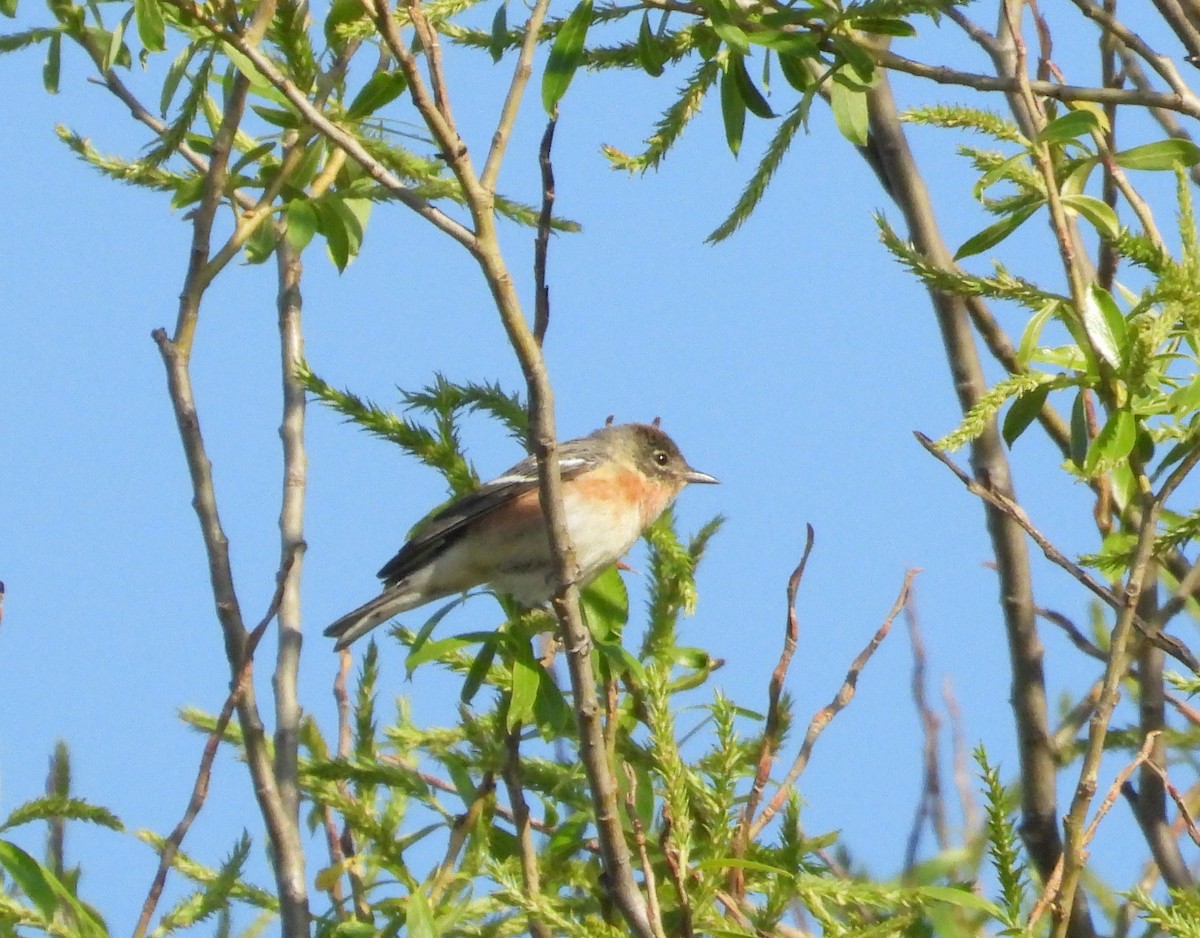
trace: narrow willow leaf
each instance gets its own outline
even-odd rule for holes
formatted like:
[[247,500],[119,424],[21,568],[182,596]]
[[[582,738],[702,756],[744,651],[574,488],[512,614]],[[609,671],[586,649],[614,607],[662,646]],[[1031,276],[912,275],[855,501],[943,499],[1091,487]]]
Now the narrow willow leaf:
[[158,0],[134,0],[134,9],[138,34],[143,47],[147,50],[153,52],[162,52],[165,48],[165,24]]
[[1027,158],[1027,153],[1021,152],[1007,159],[984,174],[974,185],[972,190],[974,198],[979,200],[986,191],[993,185],[1014,173],[1018,167],[1022,167]]
[[165,118],[172,102],[179,84],[186,73],[187,68],[193,57],[200,47],[196,42],[182,49],[170,66],[165,77],[160,98],[160,115]]
[[1200,163],[1200,146],[1187,139],[1168,139],[1131,148],[1113,154],[1113,160],[1120,166],[1127,169],[1142,170],[1172,170],[1177,164],[1189,167]]
[[1057,314],[1059,305],[1057,302],[1049,302],[1042,305],[1030,319],[1022,333],[1017,352],[1017,362],[1026,367],[1032,360],[1043,330],[1052,317]]
[[285,108],[275,108],[252,104],[251,109],[269,124],[285,129],[298,129],[304,122],[298,113]]
[[745,31],[731,21],[712,18],[711,24],[718,37],[729,46],[731,51],[743,55],[749,52],[750,41]]
[[650,25],[648,11],[645,10],[639,31],[637,46],[639,63],[646,72],[653,77],[658,77],[663,73],[666,56]]
[[591,22],[593,6],[592,0],[582,0],[562,24],[551,48],[542,82],[542,101],[547,114],[554,116],[557,106],[569,86],[582,59],[587,33]]
[[618,640],[622,630],[629,618],[629,600],[627,588],[617,568],[613,565],[581,591],[581,601],[587,625],[594,639],[600,642]]
[[1112,413],[1108,418],[1088,450],[1083,467],[1085,474],[1091,475],[1110,467],[1126,458],[1132,450],[1137,437],[1136,420],[1131,411],[1123,408]]
[[1025,394],[1018,396],[1011,405],[1002,424],[1002,435],[1007,445],[1011,448],[1013,444],[1041,412],[1051,388],[1050,384],[1046,383]]
[[1087,425],[1085,392],[1082,388],[1077,394],[1072,407],[1070,430],[1070,455],[1072,460],[1078,468],[1082,469],[1091,442]]
[[409,894],[406,906],[405,932],[408,938],[439,938],[440,933],[436,925],[430,905],[424,894],[418,889]]
[[95,913],[78,900],[69,888],[50,870],[40,864],[19,847],[6,841],[0,841],[0,866],[49,922],[67,917],[73,925],[69,933],[84,938],[106,938],[108,933],[102,921],[98,919]]
[[262,264],[273,254],[277,241],[276,228],[269,217],[259,222],[243,246],[244,253],[248,264]]
[[873,59],[860,43],[846,34],[835,33],[831,38],[832,44],[844,63],[837,71],[837,77],[851,87],[865,92],[873,82],[875,74],[875,64]]
[[469,705],[486,679],[495,657],[498,641],[494,634],[489,639],[485,639],[469,669],[460,692],[460,700],[465,704]]
[[813,78],[806,65],[806,57],[797,56],[777,50],[780,69],[786,81],[796,90],[800,92],[806,92],[813,85]]
[[511,731],[519,724],[531,723],[543,671],[527,647],[515,654],[512,666],[512,688],[505,728]]
[[360,119],[371,115],[403,93],[407,86],[407,81],[402,71],[398,70],[391,72],[382,72],[372,76],[355,97],[347,110],[347,117],[351,119]]
[[107,73],[112,70],[120,55],[124,42],[124,35],[134,11],[131,7],[119,21],[111,34],[109,42],[102,64],[102,72]]
[[47,54],[43,69],[43,81],[45,90],[51,94],[58,94],[61,69],[61,33],[55,32],[51,37],[47,46]]
[[1088,337],[1097,353],[1113,367],[1120,368],[1123,363],[1123,357],[1127,336],[1127,323],[1109,292],[1097,284],[1092,284],[1085,298],[1083,313],[1083,325]]
[[493,18],[489,39],[489,52],[494,62],[498,63],[502,57],[507,43],[508,28],[507,23],[507,1],[501,2]]
[[1035,138],[1035,142],[1060,144],[1073,141],[1078,142],[1078,138],[1099,127],[1100,123],[1098,116],[1088,109],[1077,109],[1069,112],[1049,122]]
[[855,28],[864,32],[879,35],[903,37],[912,37],[917,35],[916,28],[904,20],[882,17],[859,17],[850,19],[850,24]]
[[737,81],[727,67],[721,74],[720,94],[723,120],[727,143],[735,158],[739,152],[743,137],[746,109]]
[[916,887],[916,892],[921,895],[962,908],[985,913],[993,919],[1000,920],[1002,915],[1000,908],[994,903],[966,888],[941,885],[929,885]]
[[1088,179],[1099,161],[1096,157],[1090,157],[1076,161],[1075,166],[1064,177],[1059,192],[1064,196],[1078,196],[1084,193]]
[[1120,224],[1114,209],[1103,201],[1094,197],[1083,195],[1064,195],[1060,196],[1063,204],[1085,217],[1106,240],[1116,240],[1120,235]]
[[829,85],[830,101],[836,126],[845,138],[855,145],[864,146],[868,143],[869,122],[865,91],[850,88],[835,79]]
[[743,56],[731,53],[728,67],[737,83],[739,92],[746,108],[757,116],[768,119],[776,116],[768,103],[755,85],[746,68]]
[[53,919],[57,910],[55,893],[50,883],[51,874],[32,857],[16,845],[5,841],[0,841],[0,869],[4,870],[8,877],[25,895],[39,912],[49,921]]
[[1032,216],[1040,206],[1040,202],[1032,205],[1027,205],[1007,215],[970,238],[960,246],[955,255],[954,260],[976,255],[1000,243]]

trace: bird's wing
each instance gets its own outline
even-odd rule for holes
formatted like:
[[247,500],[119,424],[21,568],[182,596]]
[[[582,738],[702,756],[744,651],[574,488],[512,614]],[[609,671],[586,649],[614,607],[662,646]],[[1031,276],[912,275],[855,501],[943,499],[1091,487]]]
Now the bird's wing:
[[[509,501],[538,486],[537,462],[531,455],[499,476],[451,503],[428,518],[405,545],[376,575],[389,586],[398,582],[444,550],[464,534],[476,522]],[[596,457],[587,447],[575,445],[586,441],[572,441],[561,446],[559,452],[559,465],[562,478],[569,479],[596,465]]]

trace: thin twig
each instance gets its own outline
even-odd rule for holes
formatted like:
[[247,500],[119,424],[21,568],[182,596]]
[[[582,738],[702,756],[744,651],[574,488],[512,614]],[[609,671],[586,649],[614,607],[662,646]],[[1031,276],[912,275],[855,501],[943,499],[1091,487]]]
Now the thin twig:
[[[922,447],[951,470],[970,492],[996,507],[1018,524],[1041,549],[1048,560],[1063,569],[1113,609],[1120,611],[1124,603],[1113,592],[1068,558],[1035,527],[1021,506],[988,485],[974,479],[962,470],[945,454],[939,450],[928,436],[918,431],[914,435]],[[1200,673],[1200,664],[1192,653],[1175,638],[1159,633],[1152,633],[1143,622],[1135,621],[1136,627],[1152,642],[1193,671]]]
[[750,839],[756,839],[763,829],[783,806],[799,777],[806,767],[817,740],[826,727],[853,699],[859,675],[889,632],[894,619],[905,606],[914,577],[921,571],[912,568],[906,574],[898,596],[883,623],[852,663],[840,688],[830,704],[818,711],[811,720],[800,750],[789,771],[770,802],[751,826]]
[[[524,794],[524,783],[520,752],[521,726],[519,722],[505,733],[505,758],[502,773],[510,804],[520,852],[523,889],[529,899],[541,898],[541,880],[537,850],[533,839],[529,809]],[[552,933],[533,911],[527,913],[527,924],[532,938],[551,938]]]
[[[1104,104],[1129,105],[1173,111],[1200,119],[1200,100],[1189,94],[1156,92],[1131,89],[1064,85],[1046,81],[1030,80],[1028,84],[1030,90],[1037,96],[1065,102],[1088,101]],[[1021,88],[1015,79],[967,72],[944,66],[933,66],[901,56],[885,49],[871,47],[870,51],[876,62],[883,68],[930,80],[936,83],[963,86],[983,91],[1016,92]]]
[[[1151,734],[1144,740],[1143,745],[1134,759],[1120,771],[1110,786],[1095,815],[1082,834],[1078,849],[1083,852],[1094,837],[1099,824],[1119,795],[1122,787],[1135,770],[1146,761],[1158,735]],[[1063,858],[1045,884],[1038,900],[1030,914],[1027,924],[1029,929],[1038,921],[1050,904],[1056,901],[1061,889],[1063,875]]]
[[942,696],[950,721],[955,785],[962,811],[963,829],[967,837],[979,827],[979,813],[975,798],[973,781],[968,765],[968,749],[963,725],[962,712],[955,695],[950,677],[946,676],[943,681]]
[[1194,843],[1200,847],[1200,832],[1187,805],[1187,801],[1167,777],[1164,769],[1152,763],[1148,763],[1154,771],[1161,775],[1165,788],[1180,811],[1180,821]]
[[[758,756],[755,778],[747,798],[733,843],[733,857],[743,857],[747,851],[750,838],[750,828],[767,782],[781,741],[780,727],[782,720],[780,701],[790,662],[797,647],[799,630],[795,605],[798,591],[809,558],[814,545],[815,533],[811,524],[807,524],[805,544],[800,561],[789,578],[786,590],[786,612],[783,647],[769,683],[767,714]],[[730,883],[734,894],[740,896],[742,878],[740,874]]]
[[161,895],[169,871],[182,843],[206,800],[213,766],[219,746],[237,705],[250,683],[253,667],[253,657],[259,643],[270,623],[278,613],[289,581],[289,572],[296,558],[294,554],[286,557],[277,575],[277,585],[266,614],[247,638],[243,650],[243,658],[213,729],[207,737],[196,778],[184,815],[163,843],[157,870],[133,933],[133,938],[143,938],[147,931]]
[[628,784],[625,805],[627,814],[638,850],[647,896],[647,905],[651,924],[657,938],[666,938],[663,928],[655,874],[648,852],[644,828],[636,809],[637,775],[631,764],[625,762],[623,766]]
[[938,748],[941,720],[929,704],[925,683],[926,656],[919,623],[910,592],[904,610],[913,652],[913,667],[911,683],[911,693],[922,727],[922,787],[915,818],[910,831],[905,853],[904,870],[909,871],[914,868],[922,830],[926,819],[930,820],[938,850],[945,850],[948,843],[945,806],[941,786],[941,773],[938,756]]

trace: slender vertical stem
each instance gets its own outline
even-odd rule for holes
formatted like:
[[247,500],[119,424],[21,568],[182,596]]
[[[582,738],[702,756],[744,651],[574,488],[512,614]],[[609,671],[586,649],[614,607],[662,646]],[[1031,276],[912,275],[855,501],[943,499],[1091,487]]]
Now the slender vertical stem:
[[[301,709],[297,689],[301,644],[300,582],[304,549],[303,523],[307,476],[307,459],[304,441],[305,393],[296,373],[304,354],[301,321],[301,259],[288,242],[282,225],[277,225],[278,308],[283,400],[283,413],[279,432],[283,448],[283,483],[279,523],[282,554],[296,558],[285,580],[280,606],[277,660],[273,680],[276,716],[275,743],[275,773],[282,801],[298,833],[299,815],[298,754]],[[299,870],[303,884],[303,866]]]

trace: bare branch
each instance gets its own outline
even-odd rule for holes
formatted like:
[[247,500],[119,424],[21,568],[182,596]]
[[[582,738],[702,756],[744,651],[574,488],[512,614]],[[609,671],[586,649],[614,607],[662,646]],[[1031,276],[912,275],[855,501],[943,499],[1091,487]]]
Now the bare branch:
[[163,843],[158,868],[133,933],[133,938],[144,938],[162,893],[168,873],[182,843],[206,800],[213,764],[222,738],[238,703],[250,685],[253,668],[253,657],[259,643],[271,621],[278,614],[290,581],[290,572],[297,559],[297,554],[286,555],[277,576],[276,590],[264,617],[247,637],[243,651],[244,657],[238,669],[231,688],[215,724],[206,741],[196,779],[184,815]]
[[[537,851],[533,838],[528,805],[525,799],[523,773],[520,758],[520,723],[505,733],[505,760],[502,773],[511,807],[519,848],[524,891],[527,897],[538,897],[541,893],[541,881]],[[530,911],[527,916],[530,935],[534,938],[551,938],[552,934],[548,927]]]
[[[815,533],[811,524],[807,524],[805,545],[801,559],[788,581],[786,593],[786,612],[783,647],[769,684],[767,713],[759,753],[755,778],[745,804],[737,831],[733,840],[733,856],[743,857],[749,845],[751,825],[781,742],[781,722],[780,701],[790,662],[797,646],[799,629],[795,606],[797,593],[814,543]],[[740,875],[735,882],[740,887]],[[740,896],[740,888],[733,891]]]
[[757,838],[763,829],[781,808],[806,767],[817,740],[826,727],[853,699],[859,675],[889,632],[893,621],[906,604],[913,579],[920,571],[912,568],[906,574],[898,596],[887,616],[868,643],[853,661],[841,686],[831,702],[815,714],[810,723],[800,750],[789,771],[770,802],[751,826],[750,833],[751,840]]

